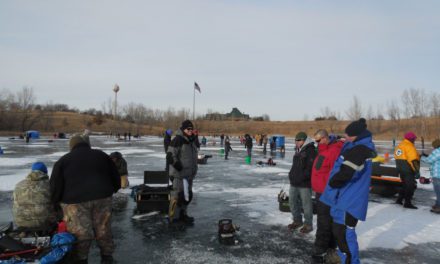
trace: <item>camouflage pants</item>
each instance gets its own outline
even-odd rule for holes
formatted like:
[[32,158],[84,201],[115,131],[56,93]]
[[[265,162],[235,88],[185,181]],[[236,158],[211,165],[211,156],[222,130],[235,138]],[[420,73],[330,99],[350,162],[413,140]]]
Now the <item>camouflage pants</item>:
[[102,255],[111,255],[114,251],[114,245],[111,230],[112,200],[112,197],[96,200],[75,204],[61,204],[64,215],[64,220],[66,223],[67,231],[75,235],[78,241],[84,241],[76,244],[72,253],[74,258],[78,260],[87,259],[92,240],[96,239]]
[[193,196],[192,189],[193,181],[192,179],[188,179],[188,183],[189,201],[186,201],[184,197],[184,188],[183,179],[179,178],[174,178],[173,181],[173,189],[170,193],[169,219],[172,221],[179,218],[181,213],[186,213],[187,207],[191,201]]

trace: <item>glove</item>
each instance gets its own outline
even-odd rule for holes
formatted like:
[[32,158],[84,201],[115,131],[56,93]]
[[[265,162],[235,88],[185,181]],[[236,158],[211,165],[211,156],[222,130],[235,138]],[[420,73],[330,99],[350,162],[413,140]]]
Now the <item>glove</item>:
[[415,177],[415,179],[419,179],[420,177],[420,172],[416,172]]
[[173,165],[173,166],[177,171],[181,171],[183,168],[183,166],[181,162],[180,161],[176,161]]

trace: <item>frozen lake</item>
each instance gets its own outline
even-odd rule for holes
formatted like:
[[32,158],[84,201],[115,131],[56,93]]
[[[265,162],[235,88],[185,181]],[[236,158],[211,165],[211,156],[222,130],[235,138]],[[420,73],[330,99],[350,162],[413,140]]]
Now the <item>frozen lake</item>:
[[[290,214],[278,211],[277,195],[282,188],[288,190],[288,172],[290,168],[293,152],[293,141],[288,139],[285,158],[277,155],[274,160],[278,165],[274,167],[259,167],[255,165],[256,161],[268,159],[262,154],[262,147],[254,147],[252,165],[245,165],[245,148],[234,139],[232,143],[233,151],[230,155],[230,160],[225,161],[219,153],[220,148],[219,144],[201,149],[201,153],[213,155],[206,165],[200,165],[194,185],[194,199],[189,208],[189,213],[196,218],[195,225],[183,231],[170,230],[162,216],[155,216],[143,221],[131,220],[135,209],[135,204],[131,198],[126,205],[115,207],[113,222],[113,230],[117,247],[114,257],[120,263],[310,263],[310,255],[314,239],[314,233],[303,235],[288,232],[286,225],[291,222]],[[440,216],[428,212],[435,198],[431,185],[418,186],[415,197],[415,203],[420,209],[413,211],[393,204],[394,200],[371,195],[367,221],[359,223],[357,228],[362,263],[440,263]],[[16,183],[26,176],[32,163],[36,161],[44,161],[50,171],[55,161],[68,151],[68,143],[64,140],[50,142],[41,140],[27,144],[22,141],[13,141],[0,137],[0,146],[6,151],[0,158],[0,221],[7,221],[12,219],[11,193]],[[91,137],[92,146],[108,153],[119,150],[128,162],[130,184],[135,185],[143,182],[143,170],[162,170],[166,166],[161,137],[147,137],[129,142],[123,142],[105,137]],[[232,218],[234,223],[240,225],[239,243],[234,246],[220,245],[217,240],[217,221],[223,218]],[[380,153],[391,152],[391,142],[377,142]],[[91,253],[91,264],[99,260],[99,252],[95,247]],[[422,174],[428,174],[425,168]]]

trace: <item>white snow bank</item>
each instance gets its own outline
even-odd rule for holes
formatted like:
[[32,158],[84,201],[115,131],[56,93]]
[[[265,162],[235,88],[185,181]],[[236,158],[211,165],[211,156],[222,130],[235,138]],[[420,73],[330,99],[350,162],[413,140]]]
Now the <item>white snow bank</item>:
[[287,173],[290,171],[287,169],[285,169],[277,167],[261,166],[263,167],[256,167],[247,171],[250,173],[264,174],[279,173]]
[[155,152],[155,151],[148,149],[124,149],[114,148],[110,150],[104,150],[109,153],[116,151],[120,152],[123,155],[142,154],[147,153],[151,153]]
[[430,212],[430,207],[420,206],[418,210],[406,209],[393,203],[383,204],[385,203],[374,203],[370,202],[366,221],[358,223],[357,230],[360,249],[373,248],[378,247],[385,248],[400,249],[411,244],[415,244],[433,242],[440,242],[440,219],[439,215]]
[[[14,174],[6,175],[0,175],[0,191],[9,191],[14,190],[16,184],[25,178],[30,172],[30,168],[28,169],[23,169],[14,171]],[[51,171],[51,170],[52,169],[48,170]]]
[[21,166],[29,164],[31,164],[37,161],[37,159],[33,158],[9,158],[2,156],[0,156],[0,166]]

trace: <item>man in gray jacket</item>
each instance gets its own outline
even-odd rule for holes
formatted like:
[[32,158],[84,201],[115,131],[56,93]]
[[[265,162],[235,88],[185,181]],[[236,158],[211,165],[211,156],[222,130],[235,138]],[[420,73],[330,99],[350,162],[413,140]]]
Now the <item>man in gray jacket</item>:
[[177,130],[176,135],[172,140],[168,148],[167,155],[167,160],[171,166],[169,174],[173,179],[173,189],[170,196],[169,219],[171,224],[181,223],[190,224],[194,223],[194,218],[187,215],[187,207],[191,201],[193,196],[192,189],[193,180],[197,172],[198,167],[197,162],[198,152],[194,136],[193,135],[193,124],[189,119],[182,122],[181,128]]

